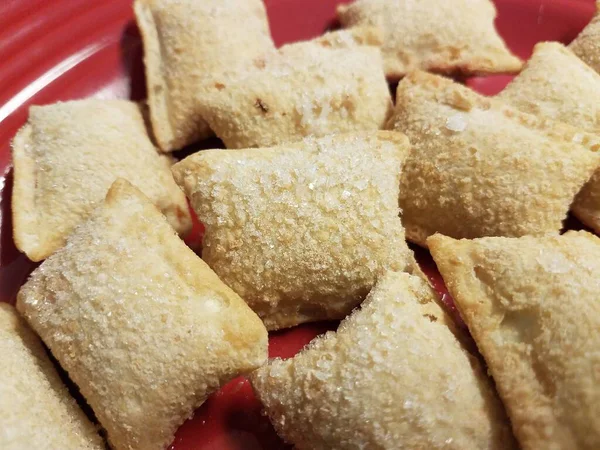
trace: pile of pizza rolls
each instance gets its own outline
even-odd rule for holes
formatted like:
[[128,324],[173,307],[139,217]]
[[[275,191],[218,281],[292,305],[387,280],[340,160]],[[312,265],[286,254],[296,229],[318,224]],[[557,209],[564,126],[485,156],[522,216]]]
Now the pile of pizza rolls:
[[[44,351],[37,334],[82,393],[114,450],[157,450],[167,448],[179,426],[223,383],[246,374],[280,437],[300,449],[600,449],[600,238],[588,231],[560,232],[569,211],[596,234],[600,227],[600,14],[568,48],[557,42],[539,43],[526,64],[510,53],[494,27],[495,10],[491,0],[358,0],[337,8],[342,28],[311,40],[275,47],[262,0],[135,0],[134,9],[143,40],[148,94],[147,105],[124,100],[88,99],[31,107],[28,121],[13,139],[14,184],[12,206],[15,245],[34,261],[43,261],[19,291],[16,308],[0,304],[0,447],[7,449],[103,449],[104,439],[69,394]],[[342,320],[338,330],[318,337],[293,358],[267,360],[268,331],[320,320]],[[472,338],[452,320],[419,267],[406,240],[430,250]],[[498,97],[484,97],[444,76],[519,73]],[[182,241],[193,225],[187,201],[205,228],[201,258]],[[218,137],[226,148],[203,150],[178,161],[177,150],[212,136]],[[393,103],[387,82],[399,80]]]

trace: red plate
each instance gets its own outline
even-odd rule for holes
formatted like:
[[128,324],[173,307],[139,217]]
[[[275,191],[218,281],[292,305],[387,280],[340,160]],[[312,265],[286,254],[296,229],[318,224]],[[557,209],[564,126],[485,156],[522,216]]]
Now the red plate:
[[[142,99],[145,91],[139,34],[132,19],[131,0],[67,0],[59,1],[37,0],[2,0],[0,4],[0,171],[0,226],[0,301],[14,303],[16,292],[35,265],[17,251],[13,245],[10,206],[12,175],[10,163],[10,139],[26,119],[28,106],[91,96],[107,98],[122,97]],[[176,450],[241,449],[281,449],[286,447],[276,436],[269,423],[260,413],[260,406],[246,381],[239,377],[211,397],[180,429],[171,448]],[[568,44],[587,23],[594,12],[594,0],[497,0],[498,15],[497,27],[513,51],[525,59],[529,56],[535,43],[544,40],[557,40]],[[313,37],[320,34],[333,23],[336,0],[266,0],[273,35],[277,44]],[[304,326],[270,335],[270,356],[290,357],[316,335],[326,330],[336,328],[334,322]],[[504,76],[467,79],[468,85],[485,94],[496,94],[511,78]],[[451,302],[427,252],[417,249],[417,256],[447,302]]]

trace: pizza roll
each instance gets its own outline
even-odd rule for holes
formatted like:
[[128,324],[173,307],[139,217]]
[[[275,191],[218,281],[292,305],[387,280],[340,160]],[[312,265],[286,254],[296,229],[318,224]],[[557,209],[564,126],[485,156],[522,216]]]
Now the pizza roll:
[[221,71],[229,70],[266,52],[276,51],[270,34],[267,16],[262,0],[135,0],[134,5],[135,16],[143,39],[148,95],[153,130],[160,148],[164,151],[172,151],[210,135],[210,129],[200,113],[198,102],[202,96],[199,86]]
[[[507,87],[499,96],[504,99],[523,111],[562,121],[596,134],[600,133],[600,75],[584,63],[560,43],[554,42],[536,44],[533,56],[527,63],[524,69]],[[597,171],[592,178],[583,188],[576,198],[571,208],[575,215],[583,222],[600,233],[600,171]],[[549,79],[548,74],[553,74]]]
[[172,440],[176,429],[214,391],[231,378],[259,367],[267,359],[267,333],[261,321],[235,293],[221,282],[214,272],[179,239],[154,205],[127,181],[117,180],[108,192],[104,205],[74,231],[65,247],[55,253],[37,268],[18,294],[17,307],[77,385],[107,432],[109,442],[115,450],[142,450],[164,449]]
[[523,113],[497,100],[481,96],[467,88],[442,77],[419,72],[406,77],[398,86],[396,112],[388,124],[390,128],[406,133],[414,148],[407,160],[401,178],[400,201],[407,238],[423,246],[426,238],[437,232],[456,238],[558,234],[575,195],[590,178],[600,163],[600,154],[593,152],[600,144],[599,139],[566,125],[552,122]]
[[386,75],[391,78],[397,79],[416,69],[445,73],[477,74],[488,73],[518,72],[522,64],[519,58],[511,54],[494,27],[496,11],[492,2],[488,0],[421,0],[417,1],[399,0],[357,0],[352,3],[338,6],[338,17],[344,27],[371,25],[383,29],[384,40],[382,49]]
[[456,240],[438,235],[428,238],[429,247],[447,286],[485,359],[509,414],[515,434],[524,450],[553,449],[571,449],[590,450],[600,448],[600,339],[600,238],[585,232],[569,232],[561,236]]
[[569,46],[572,51],[582,60],[588,65],[600,74],[600,1],[596,1],[596,13],[590,22],[572,42]]
[[40,341],[19,316],[13,307],[5,303],[0,303],[0,353],[2,360],[0,368],[0,447],[4,450],[22,450],[26,449],[45,450],[104,450],[104,445],[94,426],[88,419],[70,395],[48,357]]
[[389,272],[381,277],[360,308],[342,322],[336,332],[329,332],[315,339],[296,356],[287,360],[275,359],[252,374],[250,379],[276,430],[284,439],[299,449],[457,449],[510,449],[516,447],[503,407],[478,360],[461,343],[461,338],[451,319],[436,302],[435,295],[425,281],[417,277],[402,273]]
[[410,145],[403,134],[388,132],[335,135],[319,139],[308,138],[298,143],[280,147],[226,151],[218,150],[200,151],[172,167],[175,178],[185,191],[205,229],[202,257],[215,272],[257,312],[269,330],[288,327],[304,322],[343,318],[362,301],[383,269],[414,270],[414,258],[405,241],[398,208],[398,191],[401,166]]
[[377,130],[383,127],[391,111],[392,105],[389,89],[384,76],[380,50],[375,46],[348,45],[347,37],[345,46],[339,43],[342,39],[338,33],[336,46],[335,37],[287,45],[244,70],[225,74],[214,84],[206,87],[207,91],[202,96],[202,114],[216,134],[225,144],[227,148],[263,147],[296,141],[308,136],[318,137],[334,133]]
[[170,172],[171,159],[164,155],[159,155],[149,139],[140,107],[135,103],[123,100],[80,100],[44,106],[31,106],[28,123],[18,132],[13,141],[14,184],[12,202],[15,241],[18,248],[34,261],[42,260],[64,245],[67,237],[78,223],[84,220],[103,199],[112,183],[119,177],[125,178],[137,186],[158,206],[178,232],[185,233],[191,228],[191,219],[185,197],[174,181]]

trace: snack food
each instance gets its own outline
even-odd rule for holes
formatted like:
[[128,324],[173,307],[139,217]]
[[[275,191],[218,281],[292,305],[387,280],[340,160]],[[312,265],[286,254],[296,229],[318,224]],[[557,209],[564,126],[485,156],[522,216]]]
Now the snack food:
[[456,238],[472,238],[488,236],[512,236],[558,234],[575,195],[590,178],[600,163],[600,154],[594,151],[600,144],[600,139],[579,129],[520,112],[498,100],[484,97],[461,85],[439,76],[417,72],[405,78],[398,86],[395,116],[391,118],[387,127],[406,133],[414,149],[407,159],[401,176],[400,203],[407,239],[424,246],[427,237],[437,232]]
[[104,450],[104,445],[94,426],[87,418],[70,395],[48,357],[38,338],[27,326],[12,306],[0,302],[0,352],[2,359],[0,366],[0,447],[4,450],[21,450],[25,449],[48,450]]
[[300,140],[308,136],[318,137],[334,133],[374,131],[383,127],[392,110],[392,102],[384,74],[379,47],[368,45],[354,45],[355,39],[371,39],[367,36],[352,38],[351,45],[340,43],[340,33],[336,42],[330,37],[287,45],[242,70],[234,71],[222,75],[203,92],[200,110],[202,115],[219,138],[223,140],[227,148],[267,147]]
[[14,228],[13,232],[16,246],[34,261],[42,260],[64,245],[67,237],[78,223],[86,219],[96,206],[101,204],[112,183],[119,177],[125,178],[142,190],[164,213],[173,227],[180,233],[186,233],[192,225],[185,197],[174,182],[169,169],[172,162],[168,156],[158,154],[148,137],[142,113],[138,104],[123,100],[104,100],[88,99],[43,106],[31,106],[28,123],[18,132],[13,141],[14,183],[12,201]]
[[421,449],[425,448],[470,449],[508,449],[516,447],[504,410],[480,363],[460,342],[460,336],[452,321],[439,306],[431,289],[421,278],[406,274],[390,272],[383,275],[360,308],[342,322],[337,330],[315,339],[296,356],[287,360],[275,359],[251,374],[251,381],[279,435],[299,449]]
[[[596,134],[600,133],[600,75],[584,63],[568,49],[558,42],[544,42],[536,45],[533,56],[526,64],[524,70],[500,93],[500,98],[524,111],[564,122]],[[570,209],[582,222],[600,233],[600,170],[597,170],[593,177],[581,190]]]
[[349,27],[369,25],[381,28],[384,34],[383,51],[386,75],[391,78],[399,78],[416,69],[421,69],[435,72],[471,74],[480,73],[517,72],[521,68],[522,62],[510,52],[494,28],[495,8],[490,0],[421,0],[417,1],[399,0],[357,0],[352,3],[338,5],[338,17],[344,27]]
[[486,361],[511,420],[514,431],[523,449],[596,449],[600,447],[600,372],[599,334],[600,324],[600,238],[588,233],[571,231],[562,236],[455,240],[439,235],[428,238],[428,245],[445,282]]
[[404,135],[390,131],[334,135],[319,139],[309,138],[291,145],[260,149],[200,151],[172,167],[175,179],[185,191],[206,231],[202,256],[212,269],[258,313],[269,329],[289,327],[303,322],[343,318],[364,299],[383,270],[414,270],[416,262],[404,239],[404,232],[398,214],[398,188],[402,163],[409,149],[409,143]]
[[569,47],[574,53],[588,65],[593,68],[596,72],[600,72],[600,2],[596,1],[596,13],[590,22],[571,43]]
[[37,268],[18,294],[17,307],[79,388],[107,433],[110,444],[116,450],[144,450],[163,449],[171,442],[175,431],[211,393],[233,377],[259,367],[267,359],[267,333],[260,320],[235,293],[221,282],[214,272],[179,239],[153,204],[125,180],[117,180],[108,192],[105,203],[69,237],[67,245],[55,253]]
[[266,12],[262,0],[136,0],[133,7],[143,39],[149,103],[154,134],[162,151],[175,150],[211,134],[208,126],[202,117],[198,104],[202,97],[201,85],[208,82],[221,71],[230,70],[265,53],[275,50],[270,34]]

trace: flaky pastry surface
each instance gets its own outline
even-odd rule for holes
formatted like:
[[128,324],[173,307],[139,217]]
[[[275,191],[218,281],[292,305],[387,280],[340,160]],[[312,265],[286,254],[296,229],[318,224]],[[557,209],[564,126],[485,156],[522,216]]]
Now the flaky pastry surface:
[[218,137],[230,148],[266,147],[300,140],[308,136],[318,137],[334,133],[372,131],[382,128],[391,112],[392,104],[388,86],[385,79],[379,47],[375,45],[357,45],[357,41],[376,42],[377,35],[370,36],[368,29],[364,32],[330,35],[311,41],[289,44],[240,70],[224,74],[211,85],[207,85],[202,97],[201,113]]
[[248,60],[275,49],[270,33],[265,7],[261,0],[135,0],[134,9],[143,40],[149,104],[154,132],[161,149],[165,151],[175,150],[211,134],[210,130],[197,105],[202,96],[199,86],[223,70],[230,70]]
[[408,140],[400,133],[376,132],[334,135],[318,139],[310,138],[292,145],[261,149],[200,151],[172,167],[175,178],[186,193],[206,230],[202,257],[215,272],[257,312],[269,329],[283,328],[309,321],[344,318],[365,296],[384,269],[412,270],[415,264],[413,255],[406,245],[398,208],[398,188],[402,163],[409,148]]
[[26,449],[47,450],[104,450],[104,445],[95,427],[88,419],[70,395],[48,357],[38,337],[31,331],[12,306],[0,302],[0,353],[1,357],[0,372],[0,445],[3,450],[22,450]]
[[[526,64],[524,70],[500,93],[500,98],[512,104],[521,110],[564,122],[596,134],[600,133],[600,75],[583,62],[568,49],[558,42],[544,42],[536,45],[533,56]],[[597,170],[593,177],[581,190],[571,208],[575,215],[588,226],[600,234],[600,171]]]
[[79,388],[107,433],[109,441],[115,450],[159,450],[169,445],[176,430],[210,394],[231,378],[260,366],[267,358],[267,333],[261,321],[234,292],[222,283],[210,268],[180,240],[154,205],[125,180],[118,180],[110,189],[104,205],[71,235],[66,246],[52,255],[34,272],[18,293],[17,306]]
[[597,350],[600,346],[600,238],[588,233],[571,231],[562,236],[509,238],[487,238],[472,240],[455,240],[439,235],[428,238],[429,247],[447,286],[485,359],[511,419],[515,433],[523,450],[596,449],[600,447],[600,354]]
[[496,9],[490,0],[357,0],[352,3],[338,5],[338,16],[344,28],[368,25],[380,28],[384,34],[382,49],[383,53],[386,75],[396,79],[416,69],[421,69],[435,72],[472,74],[480,73],[516,72],[521,68],[522,62],[510,52],[494,28]]
[[78,223],[86,219],[96,206],[101,205],[110,186],[119,177],[127,179],[145,193],[163,212],[177,231],[185,234],[192,226],[185,197],[174,181],[170,172],[171,158],[157,153],[148,136],[142,112],[138,104],[123,100],[104,100],[88,99],[43,106],[31,106],[28,123],[18,132],[13,141],[14,184],[12,202],[15,243],[31,260],[40,261],[64,245],[67,237]]
[[287,360],[275,359],[251,374],[251,381],[273,424],[280,435],[299,449],[422,449],[426,448],[465,449],[505,449],[516,448],[503,408],[478,360],[461,345],[452,321],[436,303],[435,295],[422,279],[407,274],[388,272],[378,282],[360,308],[342,322],[338,330],[315,339],[296,356]]
[[400,192],[400,201],[407,238],[423,246],[426,238],[437,232],[456,238],[471,238],[487,236],[511,236],[557,234],[577,193],[590,178],[600,163],[600,156],[596,151],[600,141],[596,136],[584,133],[579,129],[524,113],[500,101],[482,96],[461,85],[439,76],[416,72],[405,78],[398,86],[395,115],[389,121],[388,128],[406,133],[413,147],[402,172]]

